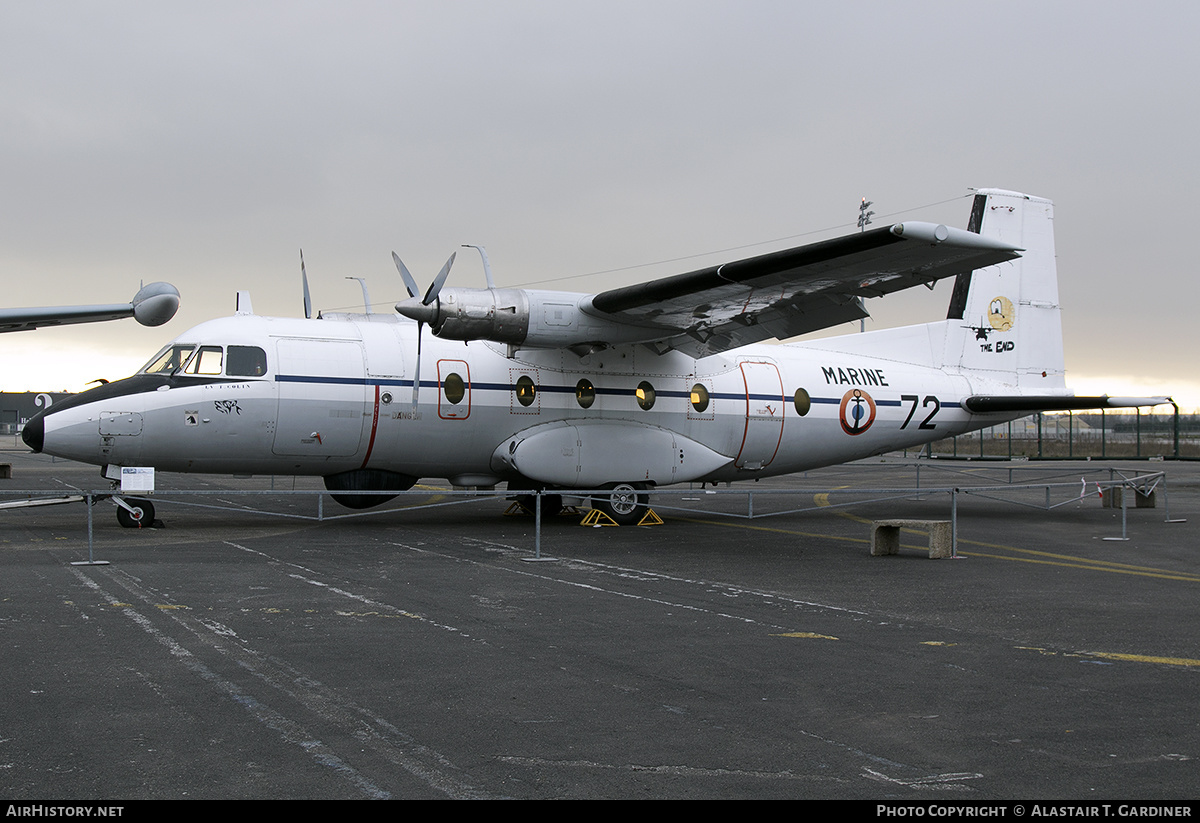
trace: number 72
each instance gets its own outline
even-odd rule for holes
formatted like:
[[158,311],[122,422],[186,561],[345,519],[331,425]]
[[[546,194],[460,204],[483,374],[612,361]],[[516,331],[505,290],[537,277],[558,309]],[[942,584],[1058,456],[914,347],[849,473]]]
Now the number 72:
[[[918,429],[935,429],[937,425],[931,422],[933,418],[940,409],[940,401],[934,395],[927,395],[921,403],[922,407],[934,406],[929,413],[919,425]],[[918,395],[901,395],[901,402],[911,402],[911,406],[905,419],[900,428],[903,429],[907,427],[913,418],[918,405]]]

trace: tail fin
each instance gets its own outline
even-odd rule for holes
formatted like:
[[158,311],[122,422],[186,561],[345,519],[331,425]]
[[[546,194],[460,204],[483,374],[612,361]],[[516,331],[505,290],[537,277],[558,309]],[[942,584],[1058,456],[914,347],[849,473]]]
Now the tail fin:
[[1053,231],[1053,205],[1050,200],[997,189],[979,189],[976,195],[968,228],[983,235],[999,238],[1025,250],[1019,259],[958,276],[947,317],[945,367],[967,371],[975,381],[1017,387],[1023,393],[1052,393],[1065,387],[1063,347]]

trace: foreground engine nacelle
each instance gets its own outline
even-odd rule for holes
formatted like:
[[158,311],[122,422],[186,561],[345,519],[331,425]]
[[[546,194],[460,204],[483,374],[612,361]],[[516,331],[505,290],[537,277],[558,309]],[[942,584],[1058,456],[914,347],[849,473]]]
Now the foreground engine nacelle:
[[535,348],[602,348],[616,344],[642,342],[660,337],[662,330],[609,320],[590,308],[590,297],[576,293],[539,290],[507,289],[464,289],[445,288],[428,304],[415,297],[395,305],[399,314],[429,325],[435,335],[441,338],[466,341],[485,340],[516,346]]
[[526,291],[518,289],[443,289],[432,307],[434,318],[428,322],[434,334],[440,338],[466,341],[475,340],[490,340],[495,342],[516,344],[525,341],[529,330],[530,309]]

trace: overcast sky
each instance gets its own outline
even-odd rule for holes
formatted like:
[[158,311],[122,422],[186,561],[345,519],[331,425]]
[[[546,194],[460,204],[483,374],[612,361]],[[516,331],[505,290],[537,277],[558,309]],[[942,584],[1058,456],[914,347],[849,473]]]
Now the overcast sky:
[[[1189,197],[1196,189],[1200,6],[1194,3],[1016,2],[993,3],[617,2],[6,2],[0,4],[0,272],[5,306],[128,301],[141,281],[166,280],[180,288],[183,308],[168,326],[148,330],[131,321],[0,335],[0,389],[80,389],[89,378],[125,376],[191,325],[232,312],[237,289],[249,289],[258,314],[301,314],[298,249],[303,248],[317,308],[360,308],[361,292],[348,276],[365,277],[378,310],[387,310],[404,293],[389,256],[396,249],[423,283],[462,242],[486,245],[498,283],[594,291],[852,231],[861,197],[874,200],[875,220],[924,219],[966,226],[969,187],[1004,187],[1054,199],[1069,383],[1082,393],[1164,393],[1200,407],[1200,377],[1184,344],[1200,295],[1187,244],[1195,230]],[[946,285],[868,303],[874,329],[943,318],[950,291]],[[483,286],[479,258],[461,254],[451,282]]]

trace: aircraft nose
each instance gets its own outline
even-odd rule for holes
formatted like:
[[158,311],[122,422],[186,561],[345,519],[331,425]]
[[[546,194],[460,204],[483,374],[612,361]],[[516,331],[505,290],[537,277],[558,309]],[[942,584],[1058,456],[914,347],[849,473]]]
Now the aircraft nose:
[[45,433],[44,418],[44,414],[38,414],[28,421],[22,432],[21,436],[24,443],[36,453],[41,453],[44,445]]

